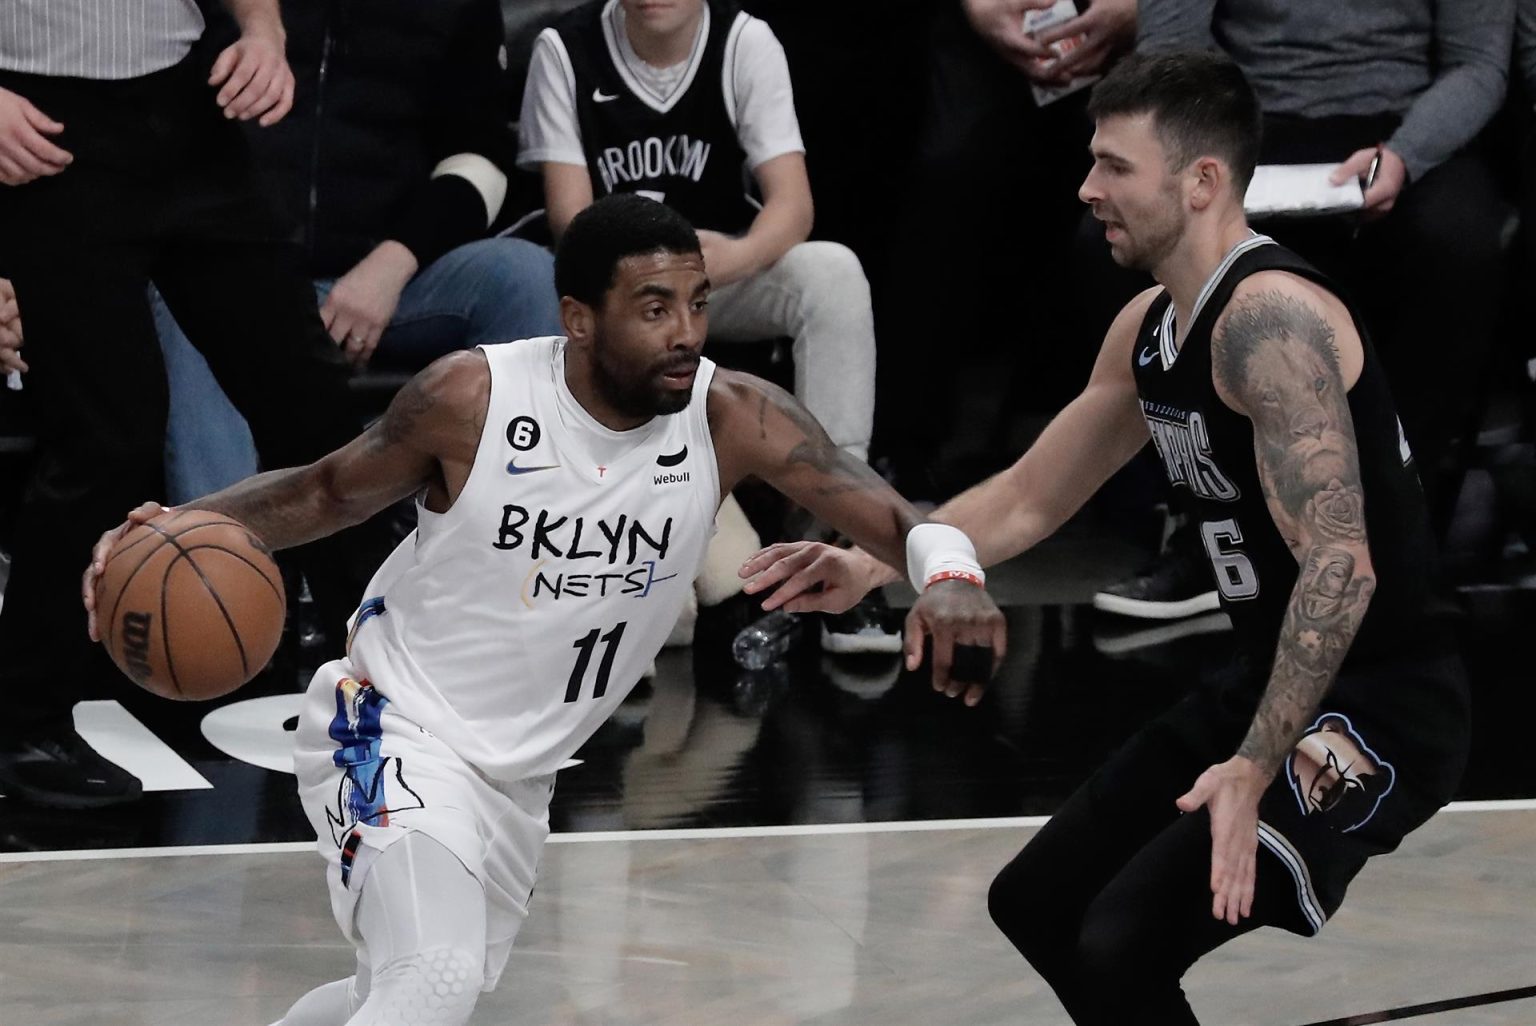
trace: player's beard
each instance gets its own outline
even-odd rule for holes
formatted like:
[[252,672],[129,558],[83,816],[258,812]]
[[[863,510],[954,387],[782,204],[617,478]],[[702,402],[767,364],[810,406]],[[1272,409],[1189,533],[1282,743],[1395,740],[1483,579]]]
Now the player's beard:
[[[608,404],[622,415],[633,417],[651,417],[675,414],[686,408],[691,400],[692,388],[678,390],[666,389],[659,379],[664,372],[680,369],[684,362],[674,358],[661,364],[638,369],[615,359],[610,347],[599,334],[592,347],[594,382]],[[697,357],[687,363],[697,366]]]
[[1126,223],[1126,240],[1118,250],[1112,250],[1112,256],[1118,264],[1129,269],[1150,272],[1162,264],[1175,249],[1185,233],[1187,222],[1179,202],[1179,194],[1176,185],[1165,191],[1162,202],[1149,208],[1134,227]]

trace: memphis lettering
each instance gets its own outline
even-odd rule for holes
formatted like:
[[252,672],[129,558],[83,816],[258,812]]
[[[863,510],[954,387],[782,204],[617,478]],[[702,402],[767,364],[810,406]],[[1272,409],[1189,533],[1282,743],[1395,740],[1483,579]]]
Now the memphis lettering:
[[1239,497],[1240,490],[1226,478],[1212,458],[1210,437],[1202,415],[1198,412],[1187,412],[1156,404],[1143,404],[1143,410],[1152,438],[1163,461],[1170,481],[1174,485],[1184,485],[1203,498],[1219,501],[1233,501]]

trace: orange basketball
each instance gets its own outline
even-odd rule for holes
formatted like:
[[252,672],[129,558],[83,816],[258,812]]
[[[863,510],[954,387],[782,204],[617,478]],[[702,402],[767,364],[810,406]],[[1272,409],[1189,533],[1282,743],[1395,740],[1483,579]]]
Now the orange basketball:
[[128,676],[155,695],[178,700],[205,700],[225,695],[248,681],[267,664],[279,644],[285,616],[285,597],[281,575],[266,545],[238,521],[219,513],[190,510],[167,513],[129,531],[113,549],[98,584],[96,606],[100,636],[114,662]]

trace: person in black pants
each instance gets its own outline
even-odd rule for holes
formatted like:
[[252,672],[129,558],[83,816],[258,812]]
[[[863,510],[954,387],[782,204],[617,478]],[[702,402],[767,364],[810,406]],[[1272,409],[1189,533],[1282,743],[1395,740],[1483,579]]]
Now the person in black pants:
[[[350,439],[358,427],[348,404],[346,361],[323,329],[296,247],[282,238],[252,179],[237,119],[271,124],[285,114],[293,92],[274,0],[228,0],[243,35],[209,67],[191,48],[204,27],[199,12],[184,0],[159,0],[148,13],[113,11],[117,23],[95,29],[90,13],[65,1],[49,7],[54,51],[34,49],[45,34],[21,33],[0,74],[0,274],[10,278],[26,329],[26,385],[36,411],[37,461],[14,531],[13,565],[0,614],[0,788],[9,796],[62,807],[93,807],[135,799],[140,781],[96,754],[72,729],[71,707],[99,681],[119,679],[86,633],[79,605],[80,567],[101,530],[160,487],[167,406],[166,380],[148,304],[147,285],[153,281],[248,421],[268,467],[304,464]],[[326,624],[340,629],[361,591],[345,556],[349,542],[332,540],[299,555]],[[78,30],[72,47],[59,19]]]

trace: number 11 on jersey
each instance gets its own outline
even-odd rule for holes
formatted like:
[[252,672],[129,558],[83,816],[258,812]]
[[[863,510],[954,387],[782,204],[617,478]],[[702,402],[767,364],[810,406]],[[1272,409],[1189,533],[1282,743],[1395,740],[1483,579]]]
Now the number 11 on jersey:
[[594,628],[571,645],[579,652],[568,682],[564,702],[571,703],[577,701],[594,651],[600,639],[604,644],[604,650],[598,669],[592,696],[595,700],[605,695],[618,646],[627,625],[626,621],[619,623],[605,634],[600,634],[600,628]]

